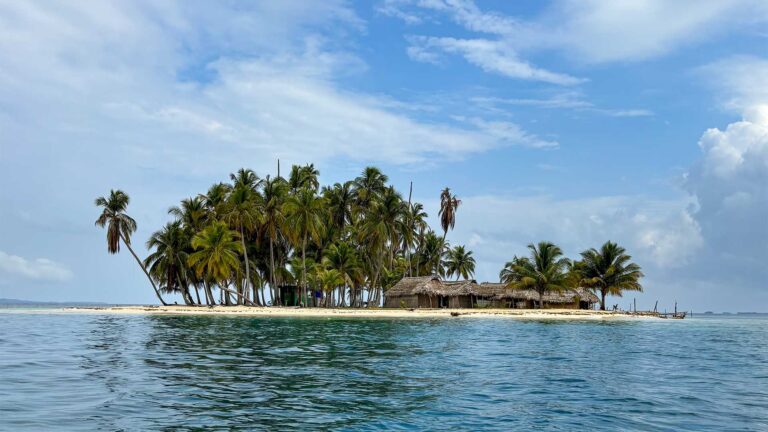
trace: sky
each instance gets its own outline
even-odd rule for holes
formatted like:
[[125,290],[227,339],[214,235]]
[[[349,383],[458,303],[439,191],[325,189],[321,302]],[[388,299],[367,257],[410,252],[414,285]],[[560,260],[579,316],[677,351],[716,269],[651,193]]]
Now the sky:
[[447,186],[463,201],[449,243],[466,245],[477,258],[476,280],[495,281],[505,261],[526,253],[526,244],[546,240],[559,244],[569,258],[611,239],[623,245],[645,272],[644,291],[608,301],[625,308],[637,297],[638,308],[672,309],[676,300],[682,310],[768,311],[768,3],[762,0],[526,1],[414,0],[340,1],[23,1],[0,1],[0,297],[35,300],[155,303],[153,291],[129,254],[107,255],[104,231],[93,226],[99,213],[92,200],[118,187],[131,195],[129,213],[139,222],[133,243],[144,256],[143,242],[169,219],[166,209],[244,166],[274,177],[278,158],[286,171],[291,164],[315,163],[323,184],[352,179],[370,164],[381,168],[404,194],[412,180],[415,200],[423,202],[436,229],[440,189]]

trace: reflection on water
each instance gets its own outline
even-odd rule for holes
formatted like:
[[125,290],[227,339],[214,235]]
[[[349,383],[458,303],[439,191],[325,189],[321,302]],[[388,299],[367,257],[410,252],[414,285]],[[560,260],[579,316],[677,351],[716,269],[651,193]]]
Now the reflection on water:
[[549,430],[656,430],[661,429],[704,430],[764,430],[768,428],[768,319],[707,319],[678,322],[576,322],[487,319],[390,320],[148,316],[0,314],[0,429],[113,430],[193,430],[202,428],[299,430],[424,429],[498,430],[538,428]]

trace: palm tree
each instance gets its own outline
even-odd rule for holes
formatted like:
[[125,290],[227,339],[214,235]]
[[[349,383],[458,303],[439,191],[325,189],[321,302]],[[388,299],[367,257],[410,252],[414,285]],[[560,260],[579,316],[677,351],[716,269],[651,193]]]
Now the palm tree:
[[323,200],[316,196],[314,190],[307,188],[302,188],[298,192],[287,199],[284,205],[283,210],[285,214],[285,227],[287,232],[292,238],[295,244],[300,246],[302,251],[302,283],[303,291],[306,292],[306,251],[307,243],[309,239],[319,242],[323,226],[323,222],[322,217],[324,209]]
[[133,250],[130,243],[131,235],[136,231],[137,227],[136,221],[125,213],[130,200],[129,196],[121,190],[110,190],[109,198],[99,197],[95,200],[95,205],[102,208],[102,213],[96,221],[95,225],[103,228],[107,225],[107,237],[108,253],[115,254],[119,252],[121,240],[129,250],[149,280],[155,292],[158,299],[163,306],[167,305],[147,270],[142,262]]
[[581,284],[600,292],[601,301],[600,306],[601,310],[605,310],[605,300],[607,294],[621,296],[623,291],[643,291],[639,279],[644,276],[639,265],[630,262],[631,256],[627,255],[624,248],[608,240],[599,250],[592,248],[581,253],[582,258],[575,270],[579,275]]
[[144,260],[144,264],[148,269],[150,274],[160,285],[162,290],[167,293],[180,292],[185,303],[189,305],[194,303],[188,289],[187,266],[189,239],[184,230],[180,221],[166,223],[164,228],[152,234],[146,245],[148,250],[157,249]]
[[457,246],[447,252],[446,269],[446,273],[449,277],[455,274],[457,280],[462,276],[466,281],[474,274],[475,266],[475,260],[472,251],[466,251],[464,246]]
[[342,184],[337,183],[332,187],[325,187],[323,191],[323,195],[326,201],[329,213],[329,226],[333,227],[337,233],[342,233],[348,224],[352,223],[352,205],[354,200],[353,183],[348,181]]
[[461,203],[461,201],[455,195],[451,195],[450,189],[446,187],[441,193],[441,205],[439,213],[442,228],[444,232],[443,239],[446,239],[448,228],[453,229],[455,225],[456,212]]
[[268,175],[264,183],[263,194],[263,220],[262,229],[269,239],[270,261],[270,287],[272,291],[273,304],[278,301],[279,291],[276,285],[274,244],[280,233],[284,220],[283,205],[287,189],[284,179],[280,178],[270,179]]
[[[245,264],[245,276],[246,284],[244,288],[247,294],[249,291],[251,278],[250,271],[250,265],[245,241],[246,237],[246,230],[250,231],[255,228],[262,219],[262,215],[259,208],[261,203],[260,196],[254,190],[249,187],[249,184],[255,184],[255,180],[249,177],[247,172],[242,174],[245,178],[235,177],[233,174],[233,178],[241,180],[236,181],[237,186],[231,192],[223,208],[223,219],[239,231],[243,254],[243,260]],[[254,173],[251,177],[255,177]]]
[[[361,269],[357,253],[353,247],[347,242],[333,244],[327,249],[323,260],[323,264],[326,269],[333,269],[339,272],[344,281],[345,286],[353,287],[354,281]],[[345,293],[343,288],[340,297],[342,307],[345,303]],[[354,293],[350,296],[354,298]]]
[[377,168],[369,166],[365,168],[361,175],[353,180],[353,187],[356,197],[356,206],[363,211],[367,210],[372,202],[384,191],[388,177]]
[[541,242],[537,245],[529,244],[528,248],[532,251],[530,258],[521,258],[515,257],[505,265],[505,269],[501,271],[502,282],[515,289],[534,289],[539,295],[538,307],[543,308],[543,296],[548,291],[559,291],[567,288],[568,275],[567,271],[571,261],[562,257],[562,250],[557,246],[549,242]]
[[253,170],[244,168],[240,168],[236,173],[231,173],[230,178],[233,183],[234,188],[240,187],[244,187],[255,191],[261,184],[262,182]]
[[201,230],[206,225],[207,221],[206,205],[202,197],[198,196],[181,200],[181,205],[172,207],[167,211],[183,224],[184,227],[194,232]]
[[426,267],[423,275],[443,275],[443,258],[447,250],[448,246],[444,239],[435,234],[433,230],[428,230],[424,236],[422,246],[420,262],[423,262]]
[[403,221],[402,233],[403,239],[403,248],[408,252],[408,275],[413,277],[412,267],[413,267],[411,251],[414,247],[417,247],[416,254],[416,261],[415,266],[418,274],[420,252],[420,248],[423,241],[423,237],[428,225],[426,221],[428,214],[423,211],[423,204],[414,202],[406,212]]
[[319,272],[318,277],[321,288],[326,295],[325,304],[327,308],[333,299],[333,293],[336,288],[344,284],[345,280],[338,270],[334,269],[324,269]]
[[[236,239],[237,233],[229,229],[226,223],[217,220],[193,237],[191,244],[195,251],[187,258],[188,265],[194,268],[198,277],[204,277],[217,283],[220,289],[235,295],[245,302],[255,306],[255,304],[240,293],[227,288],[228,282],[239,269],[239,254],[243,252],[241,243]],[[212,300],[212,294],[209,287],[207,291]]]

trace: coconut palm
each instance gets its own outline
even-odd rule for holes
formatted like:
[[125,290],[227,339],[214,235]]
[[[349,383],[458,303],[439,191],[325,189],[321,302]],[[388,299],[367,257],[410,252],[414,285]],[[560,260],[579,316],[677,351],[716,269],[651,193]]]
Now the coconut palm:
[[325,294],[325,300],[324,302],[326,307],[334,305],[332,303],[333,299],[333,293],[335,289],[345,283],[345,279],[337,269],[325,269],[319,271],[318,276],[319,284]]
[[249,292],[251,278],[249,261],[246,242],[246,232],[250,232],[262,221],[263,217],[260,210],[261,204],[261,196],[252,189],[249,185],[255,184],[255,175],[249,169],[248,172],[240,173],[240,176],[233,176],[236,180],[237,185],[232,191],[223,206],[222,215],[222,219],[226,221],[233,227],[239,231],[243,255],[243,261],[245,264],[245,293]]
[[[337,270],[344,280],[346,286],[352,287],[357,276],[361,269],[356,250],[348,242],[339,242],[330,246],[326,251],[323,261],[323,266],[327,269],[332,269]],[[342,290],[340,297],[341,306],[345,305],[345,291],[342,286]]]
[[207,213],[205,203],[202,197],[199,196],[183,199],[180,206],[171,207],[167,212],[180,221],[184,227],[193,232],[196,232],[202,229],[207,223]]
[[515,258],[507,264],[502,272],[502,282],[515,289],[532,289],[537,292],[539,297],[538,304],[539,309],[543,307],[543,295],[549,291],[560,291],[567,288],[568,276],[567,271],[571,261],[563,257],[562,250],[557,246],[549,242],[539,242],[537,246],[529,243],[528,247],[531,251],[530,258]]
[[433,230],[428,230],[424,236],[420,254],[421,256],[419,261],[425,266],[424,271],[419,273],[422,275],[441,275],[444,273],[443,269],[444,265],[443,260],[448,246],[444,239],[436,234]]
[[287,183],[281,178],[270,179],[268,175],[263,185],[263,207],[262,212],[263,218],[261,228],[269,240],[270,264],[270,287],[272,291],[272,295],[273,303],[280,300],[278,298],[279,292],[276,283],[276,273],[274,245],[279,237],[284,220],[283,205],[287,191]]
[[309,164],[304,166],[293,165],[289,177],[288,182],[291,192],[296,192],[302,189],[310,189],[316,192],[319,188],[319,171],[314,166],[314,164]]
[[627,254],[624,248],[608,240],[599,250],[592,248],[581,253],[582,258],[575,270],[580,276],[580,283],[599,292],[601,301],[600,306],[601,310],[606,310],[605,300],[607,294],[621,296],[623,291],[642,291],[642,287],[638,280],[644,276],[639,265],[630,262],[631,256]]
[[[187,262],[195,271],[198,277],[213,281],[218,284],[220,289],[235,295],[248,304],[256,305],[246,298],[240,293],[227,288],[228,283],[238,271],[240,263],[238,256],[243,252],[241,243],[237,238],[237,233],[229,229],[226,223],[217,220],[193,237],[191,244],[195,251],[189,255]],[[208,286],[207,293],[212,300],[213,296]]]
[[107,227],[107,239],[108,253],[115,254],[119,252],[121,242],[127,247],[149,280],[155,292],[158,299],[162,305],[166,305],[158,289],[147,270],[142,262],[133,250],[130,243],[132,234],[136,231],[137,227],[136,221],[125,213],[130,200],[129,196],[124,192],[120,190],[110,190],[109,198],[99,197],[95,200],[95,205],[102,208],[102,213],[96,221],[95,225],[101,227]]
[[244,187],[255,191],[261,184],[262,182],[253,170],[244,168],[240,168],[236,173],[231,173],[230,178],[233,183],[234,188],[240,187]]
[[329,226],[333,228],[337,233],[342,233],[347,226],[352,223],[352,207],[354,199],[353,183],[348,181],[342,184],[337,182],[333,187],[327,187],[322,191],[327,204],[329,215]]
[[423,242],[423,237],[428,225],[426,221],[428,214],[423,211],[423,205],[420,203],[414,203],[406,210],[403,220],[403,225],[401,230],[403,241],[403,249],[407,251],[408,269],[408,275],[413,277],[413,265],[412,248],[418,247],[416,251],[416,261],[415,266],[418,273],[420,252],[419,250],[420,246]]
[[356,197],[356,206],[363,211],[367,210],[373,201],[384,191],[388,177],[377,168],[369,166],[365,168],[360,176],[353,181],[353,187]]
[[440,222],[444,232],[443,239],[445,239],[447,235],[447,231],[454,228],[455,224],[457,210],[461,203],[461,201],[455,195],[451,195],[450,189],[446,187],[441,193],[441,206],[439,212]]
[[283,207],[283,211],[285,214],[285,220],[284,224],[285,230],[297,246],[301,247],[302,255],[302,286],[304,293],[307,287],[306,278],[306,249],[308,240],[313,240],[319,242],[323,228],[323,221],[324,203],[322,199],[316,196],[314,190],[307,188],[303,188],[298,191],[287,199]]
[[472,251],[466,251],[464,245],[460,246],[457,246],[447,252],[446,267],[446,275],[449,276],[456,275],[457,280],[462,276],[466,281],[473,276],[475,268],[475,260]]
[[148,269],[150,274],[160,285],[160,289],[167,293],[180,292],[185,303],[189,305],[194,303],[188,289],[188,268],[187,263],[189,243],[189,239],[180,221],[166,223],[164,228],[153,233],[146,244],[148,250],[156,249],[144,260],[144,264]]

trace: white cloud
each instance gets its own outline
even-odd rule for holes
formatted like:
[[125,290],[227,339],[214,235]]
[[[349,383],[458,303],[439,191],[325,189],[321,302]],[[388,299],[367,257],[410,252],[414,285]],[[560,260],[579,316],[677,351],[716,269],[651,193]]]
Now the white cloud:
[[18,276],[33,280],[61,282],[69,280],[73,277],[73,273],[64,265],[45,258],[27,259],[20,256],[12,255],[8,254],[4,251],[0,251],[0,269],[7,274]]
[[763,23],[768,20],[768,6],[762,0],[700,0],[678,1],[656,0],[633,1],[571,0],[561,0],[553,5],[548,16],[542,17],[542,37],[549,40],[549,44],[566,49],[577,59],[590,62],[627,61],[643,60],[665,54],[687,44],[701,41],[732,28],[744,27],[753,24]]
[[545,109],[569,109],[581,112],[588,112],[615,117],[645,117],[654,115],[653,111],[645,109],[609,109],[596,107],[594,104],[584,99],[584,97],[579,91],[569,91],[556,94],[548,98],[508,98],[486,97],[476,97],[471,100],[485,106],[509,105],[533,107]]
[[[492,11],[482,10],[471,0],[393,0],[384,2],[388,15],[408,20],[412,24],[423,22],[431,14],[446,15],[469,31],[493,35],[494,38],[469,40],[451,52],[464,53],[469,49],[482,51],[482,59],[466,59],[487,70],[513,77],[540,80],[539,75],[516,72],[529,64],[520,55],[530,51],[556,49],[564,51],[570,58],[583,63],[596,63],[622,61],[638,61],[661,56],[684,46],[704,41],[727,31],[753,28],[758,29],[768,21],[768,3],[761,0],[687,0],[677,1],[655,0],[633,1],[573,0],[557,0],[538,16],[525,20]],[[563,77],[553,80],[547,77],[541,81],[563,84]],[[564,75],[566,83],[572,83],[575,78]]]
[[485,39],[458,39],[450,37],[436,37],[414,36],[409,38],[411,45],[408,49],[408,53],[411,58],[418,61],[436,62],[438,57],[434,50],[461,55],[470,63],[486,71],[514,78],[552,83],[562,85],[573,85],[585,81],[569,75],[558,73],[535,67],[525,61],[520,59],[512,47],[503,42]]
[[487,272],[481,278],[489,278],[498,273],[503,263],[516,254],[525,254],[525,245],[543,240],[553,241],[562,247],[570,257],[577,257],[582,250],[600,245],[608,240],[617,241],[626,247],[636,260],[647,267],[666,269],[681,267],[689,262],[703,245],[697,224],[687,213],[688,201],[684,198],[677,200],[654,200],[638,196],[615,196],[565,200],[542,196],[525,197],[464,196],[457,217],[456,231],[449,234],[451,243],[478,245],[476,252]]

